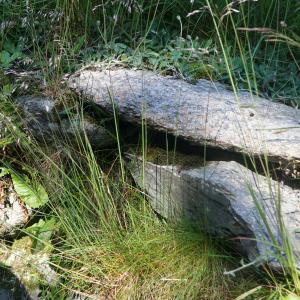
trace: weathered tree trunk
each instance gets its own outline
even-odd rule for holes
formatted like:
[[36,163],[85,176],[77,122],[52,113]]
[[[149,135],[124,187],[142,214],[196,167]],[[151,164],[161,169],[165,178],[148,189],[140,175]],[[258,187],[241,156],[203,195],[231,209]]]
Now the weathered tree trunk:
[[46,97],[41,97],[28,96],[24,97],[20,97],[15,100],[17,106],[21,111],[25,117],[23,120],[23,124],[35,139],[51,145],[51,143],[60,142],[68,142],[74,145],[80,144],[80,140],[85,141],[86,137],[93,147],[102,148],[115,144],[115,140],[112,134],[105,128],[97,124],[90,118],[86,116],[83,118],[77,115],[69,115],[62,117],[59,115],[59,111],[56,110],[54,101]]
[[84,70],[70,78],[69,85],[84,95],[88,96],[102,108],[112,112],[114,108],[113,101],[120,117],[129,122],[140,124],[143,118],[149,129],[167,132],[198,144],[211,146],[254,155],[262,155],[267,154],[271,159],[289,161],[300,160],[300,114],[299,110],[255,96],[245,92],[236,95],[219,84],[212,83],[206,80],[200,80],[194,85],[181,80],[161,76],[149,71],[142,71],[122,69],[107,71],[96,71]]
[[[185,219],[199,224],[201,228],[219,237],[232,238],[247,256],[252,261],[259,258],[259,262],[267,262],[272,267],[277,269],[280,265],[280,257],[285,260],[285,246],[284,236],[288,237],[295,255],[297,267],[300,267],[300,236],[298,232],[300,225],[300,191],[296,191],[273,180],[254,173],[236,162],[208,162],[205,166],[197,165],[190,166],[158,164],[154,162],[147,162],[143,163],[142,159],[133,155],[127,155],[130,161],[129,165],[132,175],[138,186],[146,191],[153,209],[166,218]],[[285,227],[285,233],[281,227],[283,223]]]

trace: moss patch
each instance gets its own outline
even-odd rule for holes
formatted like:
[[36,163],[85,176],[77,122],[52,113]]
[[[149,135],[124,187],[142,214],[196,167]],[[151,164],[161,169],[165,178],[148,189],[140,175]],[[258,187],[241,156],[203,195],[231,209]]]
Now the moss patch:
[[148,148],[147,151],[146,156],[146,160],[153,163],[160,165],[177,165],[183,167],[181,168],[192,167],[201,167],[205,165],[205,163],[203,157],[196,155],[188,155],[181,153],[177,151],[167,151],[163,149],[159,148]]

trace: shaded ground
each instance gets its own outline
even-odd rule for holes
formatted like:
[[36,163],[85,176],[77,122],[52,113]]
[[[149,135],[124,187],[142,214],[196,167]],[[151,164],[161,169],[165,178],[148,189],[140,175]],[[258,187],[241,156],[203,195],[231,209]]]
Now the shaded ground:
[[1,268],[0,271],[0,300],[28,300],[30,299],[26,292],[26,291],[18,279],[7,269]]

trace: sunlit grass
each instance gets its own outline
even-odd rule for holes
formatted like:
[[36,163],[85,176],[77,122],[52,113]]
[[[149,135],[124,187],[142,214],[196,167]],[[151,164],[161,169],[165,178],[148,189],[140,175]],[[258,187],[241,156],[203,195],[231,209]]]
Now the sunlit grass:
[[[62,275],[62,288],[68,290],[83,291],[88,294],[107,295],[117,299],[231,299],[233,294],[241,291],[239,285],[244,284],[246,289],[254,286],[255,282],[242,283],[242,276],[238,279],[233,280],[228,276],[223,275],[224,270],[230,268],[236,263],[230,254],[226,254],[212,238],[203,234],[190,224],[166,222],[158,217],[151,209],[141,193],[132,186],[128,177],[126,183],[122,181],[119,167],[113,171],[115,175],[107,175],[101,168],[91,149],[88,147],[81,149],[82,159],[73,159],[70,150],[68,158],[71,163],[68,168],[58,164],[51,156],[45,155],[44,158],[54,171],[50,179],[45,173],[45,184],[50,192],[50,215],[55,217],[58,221],[60,230],[58,239],[52,259],[53,264]],[[109,179],[114,176],[114,180]]]

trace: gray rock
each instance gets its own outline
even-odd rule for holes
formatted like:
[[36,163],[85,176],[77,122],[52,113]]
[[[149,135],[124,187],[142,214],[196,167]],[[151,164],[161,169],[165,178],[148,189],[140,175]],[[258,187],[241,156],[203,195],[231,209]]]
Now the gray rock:
[[54,101],[49,98],[45,97],[24,96],[16,99],[15,102],[25,116],[24,124],[27,129],[35,138],[48,144],[57,141],[68,141],[74,145],[80,144],[80,139],[84,140],[86,136],[93,147],[100,148],[106,147],[115,144],[115,140],[108,130],[97,124],[90,118],[85,115],[83,119],[76,115],[65,116],[61,117],[56,109]]
[[[287,236],[294,252],[297,267],[300,267],[300,236],[298,232],[300,225],[300,192],[251,171],[236,162],[209,162],[204,166],[198,165],[189,166],[157,164],[145,161],[144,172],[142,159],[132,155],[128,155],[130,161],[129,165],[132,175],[138,186],[146,191],[153,209],[166,218],[185,219],[197,223],[206,231],[223,238],[233,238],[237,244],[238,249],[245,253],[251,261],[269,262],[270,266],[277,269],[285,259],[285,246],[283,236]],[[282,234],[282,223],[285,227],[285,234]],[[263,211],[264,219],[259,211]]]
[[9,234],[13,234],[16,229],[24,226],[28,222],[29,218],[32,214],[32,209],[25,205],[24,201],[21,201],[14,189],[12,182],[9,180],[1,179],[0,184],[0,237]]
[[266,154],[275,160],[281,159],[287,161],[300,160],[300,111],[279,103],[274,103],[268,100],[242,92],[236,95],[219,84],[210,82],[206,80],[200,80],[194,85],[181,80],[161,76],[149,71],[119,69],[107,71],[86,70],[80,71],[69,79],[69,86],[90,98],[101,107],[111,112],[113,111],[112,99],[121,118],[130,122],[140,124],[144,118],[149,128],[170,133],[196,143],[249,154],[258,155]]
[[40,299],[39,295],[41,291],[40,289],[41,285],[53,287],[57,286],[59,282],[59,276],[52,268],[50,261],[50,257],[49,248],[46,247],[41,250],[34,249],[33,240],[28,236],[27,236],[15,241],[11,247],[0,243],[0,259],[2,264],[11,269],[11,271],[18,279],[24,287],[32,300],[36,299]]

